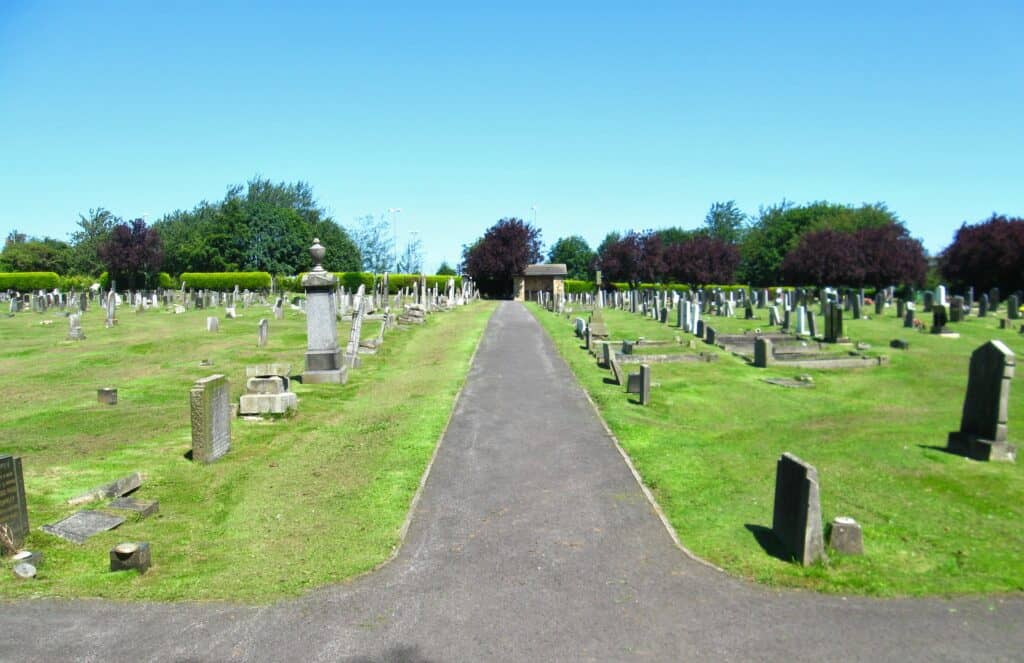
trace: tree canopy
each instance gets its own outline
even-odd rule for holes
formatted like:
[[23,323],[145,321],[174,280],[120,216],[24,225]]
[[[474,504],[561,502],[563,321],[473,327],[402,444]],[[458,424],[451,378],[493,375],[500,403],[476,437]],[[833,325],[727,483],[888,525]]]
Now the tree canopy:
[[959,288],[974,287],[984,290],[999,286],[1005,293],[1024,288],[1024,218],[993,214],[990,218],[975,225],[962,224],[956,234],[952,243],[939,257],[938,264],[940,273],[952,285]]
[[910,237],[908,231],[900,224],[890,223],[885,225],[868,227],[846,232],[829,228],[809,232],[802,235],[796,246],[787,253],[781,267],[782,277],[789,283],[796,285],[827,285],[856,287],[871,286],[878,288],[894,285],[923,285],[927,269],[927,262],[921,242]]
[[568,278],[573,279],[587,280],[592,278],[596,255],[584,238],[578,235],[559,238],[550,249],[548,255],[548,262],[557,264],[562,263],[566,264]]
[[527,265],[541,262],[541,232],[519,218],[509,217],[500,220],[487,230],[483,236],[463,249],[463,271],[473,279],[482,294],[506,298],[512,294],[513,277],[522,273]]
[[106,266],[110,279],[116,282],[119,286],[131,289],[150,287],[154,287],[159,283],[157,278],[163,261],[163,247],[159,231],[152,227],[148,227],[143,219],[136,219],[126,224],[122,223],[115,226],[108,237],[99,247],[99,256]]
[[376,273],[380,273],[390,270],[395,265],[394,244],[387,220],[383,216],[375,217],[371,213],[356,219],[353,227],[349,229],[349,233],[358,248],[362,262],[362,270]]
[[72,248],[65,242],[47,237],[41,238],[31,238],[14,230],[8,237],[0,254],[0,271],[14,272],[25,271],[52,271],[61,274],[67,273],[72,261]]
[[716,202],[712,204],[704,220],[704,232],[711,237],[715,238],[726,244],[737,244],[742,238],[747,217],[736,205],[735,201],[731,200],[726,202]]

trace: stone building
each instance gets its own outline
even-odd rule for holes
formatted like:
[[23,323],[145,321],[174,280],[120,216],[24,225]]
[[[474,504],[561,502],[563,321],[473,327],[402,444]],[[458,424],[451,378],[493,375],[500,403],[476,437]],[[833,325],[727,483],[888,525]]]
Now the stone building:
[[513,277],[513,285],[514,299],[518,301],[535,301],[538,292],[547,291],[555,300],[564,294],[564,282],[567,276],[567,268],[565,264],[534,264],[527,266],[522,275]]

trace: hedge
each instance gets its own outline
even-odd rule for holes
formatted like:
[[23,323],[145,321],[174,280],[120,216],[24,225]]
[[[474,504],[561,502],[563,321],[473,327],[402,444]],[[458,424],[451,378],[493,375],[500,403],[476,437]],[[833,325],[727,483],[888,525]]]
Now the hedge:
[[0,273],[0,290],[14,290],[25,292],[36,290],[51,290],[60,286],[60,278],[55,272],[13,272],[9,273]]
[[186,288],[195,289],[204,289],[225,291],[233,290],[235,286],[241,289],[256,290],[269,289],[271,285],[271,275],[266,272],[230,272],[208,273],[187,273],[180,274],[179,282],[185,282]]
[[[379,281],[383,276],[365,272],[334,272],[339,282],[339,286],[343,286],[350,291],[358,289],[359,285],[364,285],[367,292],[374,286],[375,279]],[[411,288],[414,283],[419,283],[420,274],[389,274],[388,278],[389,288],[389,294],[396,294],[403,288]],[[461,288],[462,276],[429,275],[425,277],[428,288],[438,287],[439,291],[443,292],[449,278],[454,278],[456,289]],[[301,280],[303,273],[295,277],[278,276],[276,282],[278,290],[296,292],[302,291]]]

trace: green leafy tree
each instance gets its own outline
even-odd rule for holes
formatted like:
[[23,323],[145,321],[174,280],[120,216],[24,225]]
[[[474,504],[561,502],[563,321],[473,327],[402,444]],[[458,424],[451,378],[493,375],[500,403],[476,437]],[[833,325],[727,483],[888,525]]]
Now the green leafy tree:
[[670,227],[654,231],[663,246],[667,247],[686,243],[703,234],[703,230],[688,230],[678,227]]
[[389,270],[393,259],[394,244],[392,239],[388,222],[383,216],[378,217],[368,214],[356,219],[355,224],[348,232],[358,247],[362,260],[362,270],[376,273],[381,273]]
[[563,263],[567,265],[568,278],[572,279],[589,280],[592,276],[596,255],[583,237],[576,235],[558,239],[548,252],[548,263]]
[[457,275],[457,272],[447,261],[443,261],[437,270],[436,274],[442,276],[453,276]]
[[423,264],[422,242],[419,238],[414,236],[407,244],[405,248],[399,257],[397,265],[397,272],[402,273],[410,274],[421,273]]
[[99,255],[99,247],[108,240],[114,227],[123,221],[105,208],[100,208],[90,209],[88,215],[79,214],[78,229],[71,234],[72,251],[70,268],[73,273],[92,276],[97,276],[104,270],[104,264]]
[[0,256],[0,271],[14,272],[29,271],[51,271],[60,274],[68,274],[71,260],[71,247],[65,242],[47,237],[41,238],[31,238],[15,231],[9,235]]
[[712,204],[704,220],[705,232],[710,236],[731,244],[737,244],[742,238],[744,225],[747,219],[746,215],[737,207],[735,201],[730,200],[726,202],[716,202]]

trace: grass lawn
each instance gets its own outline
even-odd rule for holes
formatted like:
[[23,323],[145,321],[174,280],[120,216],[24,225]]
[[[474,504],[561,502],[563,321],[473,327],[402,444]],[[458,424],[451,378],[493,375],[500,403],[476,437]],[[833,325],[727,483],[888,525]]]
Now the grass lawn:
[[[0,319],[0,372],[5,378],[6,407],[0,410],[0,452],[23,457],[31,531],[25,547],[43,552],[45,560],[35,581],[17,581],[11,572],[0,573],[0,597],[48,596],[170,600],[228,599],[259,604],[369,571],[391,555],[420,478],[444,428],[493,304],[479,302],[452,312],[433,314],[423,326],[389,331],[378,354],[365,357],[346,385],[293,385],[300,407],[294,418],[265,422],[233,421],[231,452],[211,465],[194,464],[184,457],[191,447],[188,389],[194,380],[217,372],[229,376],[233,403],[244,390],[246,364],[290,361],[294,373],[302,373],[306,339],[304,315],[290,310],[277,322],[267,306],[239,310],[240,320],[221,319],[219,333],[205,332],[206,310],[177,315],[154,311],[137,314],[123,307],[116,328],[103,329],[104,313],[96,306],[83,316],[84,342],[66,341],[67,318],[28,312]],[[160,513],[145,520],[133,520],[77,546],[38,530],[76,511],[65,500],[134,471],[146,477],[135,497],[160,500]],[[147,574],[110,573],[107,551],[121,541],[150,541],[154,565]],[[97,387],[117,386],[120,402],[114,407],[97,404]],[[269,318],[269,344],[257,349],[257,321]],[[362,336],[376,337],[380,322],[366,321]],[[338,339],[348,341],[349,324],[341,323]],[[212,360],[213,367],[199,367],[202,359]]]
[[[996,316],[951,325],[961,338],[942,338],[904,328],[891,307],[878,319],[844,322],[846,336],[872,346],[868,353],[889,355],[891,365],[867,369],[827,370],[757,369],[728,353],[702,344],[698,349],[721,354],[717,363],[652,364],[652,404],[646,408],[632,403],[622,387],[603,382],[610,372],[599,369],[574,334],[570,320],[530,307],[599,408],[687,547],[727,571],[773,586],[802,587],[831,592],[892,596],[1015,592],[1024,590],[1024,472],[1021,464],[977,462],[943,452],[948,431],[958,430],[971,351],[990,339],[1000,339],[1018,355],[1024,352],[1024,334],[998,328]],[[860,558],[831,554],[830,562],[805,568],[769,555],[758,541],[771,525],[776,459],[787,450],[818,468],[825,523],[838,515],[852,516],[863,526],[866,554]],[[605,309],[605,319],[612,339],[688,340],[695,337],[635,314]],[[1024,443],[1024,384],[1011,386],[1009,422],[1010,442]],[[766,325],[767,310],[759,310],[760,321],[705,317],[718,333],[736,333]],[[764,383],[764,377],[790,377],[805,373],[814,377],[814,389],[790,389]],[[890,339],[909,340],[908,351],[888,349]]]

